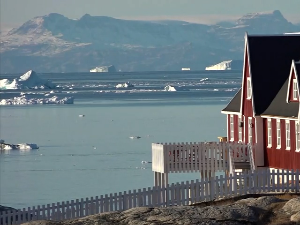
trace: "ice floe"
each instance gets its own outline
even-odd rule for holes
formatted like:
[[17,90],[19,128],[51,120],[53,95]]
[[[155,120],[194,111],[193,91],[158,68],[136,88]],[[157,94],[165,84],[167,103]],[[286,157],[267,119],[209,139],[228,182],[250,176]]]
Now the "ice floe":
[[200,79],[200,82],[208,81],[210,79],[208,78],[202,78],[204,79]]
[[36,145],[38,144],[28,143],[13,144],[9,144],[2,142],[4,143],[0,143],[0,149],[3,150],[25,150],[38,149],[40,148]]
[[133,139],[140,139],[142,137],[138,136],[131,136],[128,138]]
[[232,60],[227,60],[229,61],[225,61],[218,63],[218,64],[206,67],[205,70],[231,70],[231,64]]
[[4,79],[0,80],[0,89],[52,89],[57,87],[50,81],[46,80],[45,80],[39,77],[38,76],[35,71],[31,70],[30,70],[18,78],[16,78],[11,81],[7,80],[9,79]]
[[107,66],[102,66],[96,67],[90,70],[90,72],[116,72],[116,69],[114,65],[111,65]]
[[164,87],[164,90],[167,91],[177,91],[177,90],[174,86],[168,85]]
[[74,98],[72,97],[62,97],[54,96],[50,98],[30,98],[25,95],[23,95],[19,97],[15,97],[11,99],[3,99],[0,101],[0,105],[23,105],[42,104],[73,104],[74,102]]
[[134,85],[129,82],[125,82],[125,83],[118,84],[117,83],[116,88],[127,88],[134,87]]

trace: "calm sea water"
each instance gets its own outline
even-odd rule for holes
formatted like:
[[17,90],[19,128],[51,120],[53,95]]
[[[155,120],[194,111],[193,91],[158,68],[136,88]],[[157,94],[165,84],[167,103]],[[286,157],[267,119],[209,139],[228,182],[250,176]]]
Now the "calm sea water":
[[[153,173],[151,169],[151,164],[142,164],[141,161],[151,161],[151,142],[184,142],[217,141],[217,136],[226,135],[226,118],[220,112],[240,86],[240,71],[235,71],[218,73],[203,71],[199,72],[161,72],[109,74],[41,74],[42,78],[50,79],[59,86],[59,92],[54,95],[74,96],[75,100],[74,105],[42,105],[20,106],[0,106],[0,138],[9,143],[36,143],[41,148],[37,150],[23,151],[7,151],[0,154],[0,204],[18,208],[30,206],[99,195],[153,186]],[[50,91],[42,90],[6,90],[1,92],[1,98],[9,98],[20,95],[20,92],[27,92],[29,96],[40,97]],[[191,174],[171,174],[169,183],[200,178],[198,173]],[[126,81],[132,83],[135,87],[128,90],[116,90],[115,85]],[[162,91],[166,85],[172,85],[177,87],[178,91],[174,92]],[[1,75],[1,79],[6,78],[13,78],[20,75]],[[141,139],[130,139],[129,136],[140,136]],[[78,116],[84,114],[83,118]]]

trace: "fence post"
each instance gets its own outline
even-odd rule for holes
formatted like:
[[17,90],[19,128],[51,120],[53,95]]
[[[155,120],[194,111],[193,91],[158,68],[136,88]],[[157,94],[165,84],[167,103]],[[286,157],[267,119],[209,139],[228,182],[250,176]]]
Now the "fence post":
[[210,182],[210,200],[214,200],[215,196],[215,178],[213,177],[212,176],[209,182]]

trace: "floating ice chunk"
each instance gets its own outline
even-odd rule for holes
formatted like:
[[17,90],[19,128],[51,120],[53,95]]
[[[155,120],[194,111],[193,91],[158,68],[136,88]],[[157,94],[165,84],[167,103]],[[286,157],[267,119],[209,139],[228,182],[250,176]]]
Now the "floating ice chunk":
[[134,87],[134,85],[128,82],[126,82],[122,84],[118,84],[117,83],[116,88],[127,88]]
[[73,104],[74,102],[74,98],[72,97],[63,97],[63,98],[56,96],[54,96],[50,98],[39,98],[41,99],[35,98],[30,98],[24,95],[23,96],[17,97],[15,97],[11,99],[3,99],[0,101],[0,105],[19,105],[38,104]]
[[151,163],[153,162],[144,161],[141,161],[142,164],[146,164]]
[[11,150],[14,148],[10,145],[8,145],[4,144],[2,147],[3,150]]
[[142,137],[138,136],[131,136],[128,138],[133,139],[140,139]]
[[80,113],[79,117],[85,117],[85,115],[81,114]]
[[167,91],[177,91],[175,87],[170,85],[168,85],[164,87],[164,90]]
[[17,145],[13,144],[9,144],[1,143],[1,149],[4,150],[25,150],[38,149],[40,148],[36,145],[38,144],[34,144],[30,143],[32,144],[27,143],[15,144]]
[[30,144],[26,143],[22,143],[17,145],[18,147],[18,149],[23,150],[40,149],[39,148],[37,145],[38,144]]
[[145,169],[145,167],[136,167],[136,169]]
[[207,81],[210,79],[208,78],[204,78],[200,80],[200,82]]
[[37,76],[36,71],[35,73],[32,69],[21,76],[20,75],[19,79],[16,78],[11,82],[7,79],[0,80],[0,89],[52,89],[56,87],[52,82],[45,80]]
[[229,61],[225,61],[218,63],[218,64],[206,67],[205,70],[231,70],[231,66],[232,60],[227,60]]
[[107,66],[103,66],[94,68],[89,71],[91,72],[116,72],[116,70],[115,66],[111,65]]

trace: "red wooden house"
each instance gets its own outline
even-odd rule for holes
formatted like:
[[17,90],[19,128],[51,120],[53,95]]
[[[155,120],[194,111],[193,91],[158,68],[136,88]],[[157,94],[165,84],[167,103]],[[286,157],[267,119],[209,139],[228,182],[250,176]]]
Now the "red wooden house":
[[283,170],[300,169],[300,118],[299,114],[300,100],[299,95],[300,77],[300,35],[292,35],[254,36],[245,34],[245,40],[244,63],[243,72],[242,87],[231,100],[227,106],[221,112],[227,115],[227,133],[228,141],[256,144],[255,156],[255,163],[257,167]]

